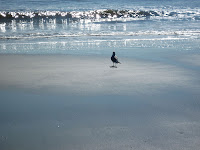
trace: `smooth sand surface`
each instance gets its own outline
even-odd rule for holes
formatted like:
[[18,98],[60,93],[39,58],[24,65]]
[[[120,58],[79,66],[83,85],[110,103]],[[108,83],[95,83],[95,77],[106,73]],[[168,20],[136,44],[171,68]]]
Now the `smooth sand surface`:
[[199,73],[200,55],[183,56],[171,58],[170,64],[162,62],[157,62],[127,58],[120,58],[122,64],[115,68],[109,68],[112,64],[110,58],[93,56],[43,55],[0,55],[0,149],[3,150],[66,150],[125,150],[130,149],[153,150],[157,149],[164,150],[174,149],[179,150],[198,150],[200,146],[200,92],[200,82]]
[[[100,94],[107,95],[112,94],[123,95],[146,94],[151,94],[166,93],[170,90],[188,90],[192,92],[198,92],[199,88],[198,80],[199,71],[191,68],[185,68],[185,66],[166,64],[158,62],[152,62],[125,58],[121,58],[122,64],[118,64],[118,68],[110,68],[112,65],[110,58],[89,56],[78,56],[56,55],[44,56],[38,55],[34,56],[24,55],[0,55],[0,89],[11,88],[29,90],[33,92],[62,92],[68,94],[93,95]],[[198,65],[197,59],[186,59],[185,61],[193,62]]]

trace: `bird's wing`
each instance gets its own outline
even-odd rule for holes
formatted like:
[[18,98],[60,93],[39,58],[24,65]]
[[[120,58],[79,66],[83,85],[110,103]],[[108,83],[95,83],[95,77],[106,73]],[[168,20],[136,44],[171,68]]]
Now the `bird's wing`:
[[117,57],[118,56],[115,56],[116,62],[116,63],[120,63]]
[[115,56],[116,61],[119,62],[117,56]]

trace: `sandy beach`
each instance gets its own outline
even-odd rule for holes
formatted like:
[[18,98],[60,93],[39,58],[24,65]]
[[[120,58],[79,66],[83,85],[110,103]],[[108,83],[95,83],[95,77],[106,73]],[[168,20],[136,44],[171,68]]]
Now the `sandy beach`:
[[200,81],[199,77],[200,71],[200,55],[183,55],[180,57],[176,56],[169,58],[171,63],[129,58],[120,58],[121,64],[116,68],[111,68],[112,63],[109,57],[103,56],[48,55],[0,55],[0,93],[1,97],[0,102],[0,144],[1,150],[23,150],[27,149],[32,150],[62,150],[66,149],[71,150],[126,150],[130,149],[153,150],[157,149],[164,150],[174,149],[175,150],[198,150],[200,146],[200,100]]

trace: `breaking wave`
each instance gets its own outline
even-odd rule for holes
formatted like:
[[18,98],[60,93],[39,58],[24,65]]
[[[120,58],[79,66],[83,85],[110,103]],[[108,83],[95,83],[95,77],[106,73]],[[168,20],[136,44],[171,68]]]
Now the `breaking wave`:
[[123,19],[134,19],[134,20],[141,19],[175,19],[182,20],[180,19],[196,20],[200,20],[200,11],[195,9],[193,10],[179,10],[169,11],[151,10],[145,11],[147,10],[120,10],[106,9],[108,10],[104,10],[84,11],[74,11],[70,12],[58,11],[47,11],[27,12],[9,12],[1,11],[0,14],[0,22],[5,22],[13,20],[20,20],[27,21],[31,20],[35,21],[43,19],[46,20],[50,19],[63,20],[67,19],[69,21],[78,21],[82,19],[89,19],[95,21],[100,21],[105,19],[110,20],[108,19],[112,20]]

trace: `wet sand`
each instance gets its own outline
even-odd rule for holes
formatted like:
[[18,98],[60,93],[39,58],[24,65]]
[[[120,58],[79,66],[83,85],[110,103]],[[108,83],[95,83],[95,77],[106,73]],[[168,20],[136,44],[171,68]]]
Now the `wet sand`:
[[199,142],[200,138],[199,127],[200,129],[200,103],[199,99],[200,83],[199,76],[200,72],[199,67],[200,62],[199,55],[184,56],[171,58],[171,63],[125,58],[119,60],[123,63],[116,68],[109,68],[112,64],[110,58],[95,56],[44,55],[0,55],[0,93],[1,97],[0,104],[0,148],[3,150],[14,150],[19,149],[42,150],[46,149],[50,150],[75,149],[80,150],[111,149],[115,150],[140,149],[160,149],[164,150],[175,149],[190,149],[197,150],[200,146]]

